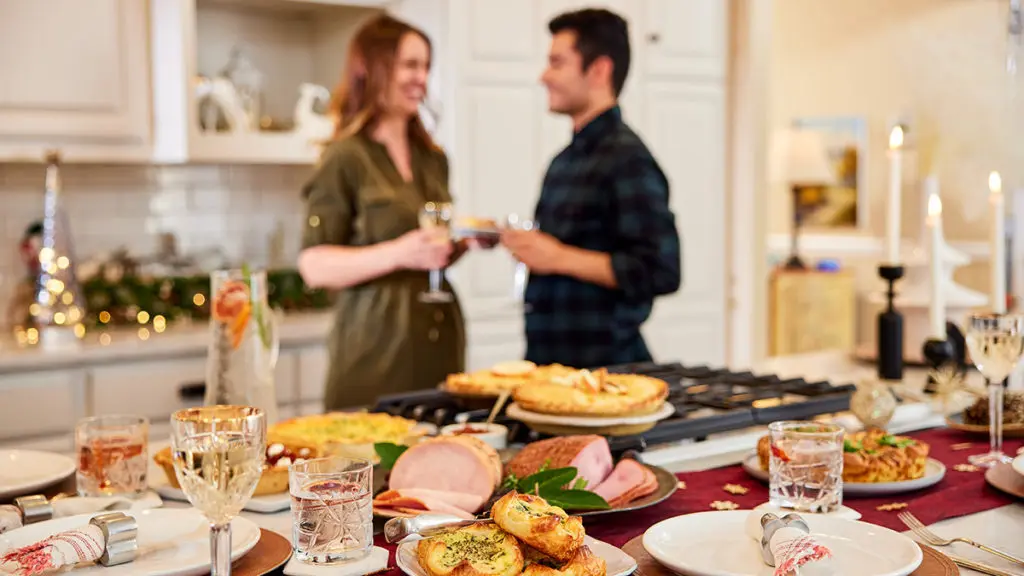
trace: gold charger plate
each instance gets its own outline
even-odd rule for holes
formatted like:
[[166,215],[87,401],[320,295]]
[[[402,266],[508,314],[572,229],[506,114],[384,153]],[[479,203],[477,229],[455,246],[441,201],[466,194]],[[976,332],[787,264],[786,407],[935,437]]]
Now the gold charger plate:
[[292,546],[289,540],[279,534],[265,529],[261,529],[261,537],[257,544],[250,551],[233,563],[231,573],[235,576],[262,576],[270,573],[287,563],[292,554]]
[[[989,435],[989,428],[988,424],[966,424],[963,419],[964,415],[962,413],[953,414],[946,417],[946,423],[949,428],[968,433]],[[1004,437],[1008,437],[1017,438],[1024,437],[1024,424],[1003,424],[1003,433]]]

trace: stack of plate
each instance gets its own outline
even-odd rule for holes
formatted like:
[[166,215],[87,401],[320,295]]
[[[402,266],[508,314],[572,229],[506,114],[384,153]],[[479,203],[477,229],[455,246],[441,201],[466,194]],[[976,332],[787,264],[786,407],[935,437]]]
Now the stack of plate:
[[659,421],[672,416],[675,412],[675,407],[667,401],[654,413],[632,416],[597,417],[593,416],[573,416],[546,414],[526,410],[513,402],[507,409],[507,416],[524,423],[537,432],[554,435],[597,434],[619,436],[643,433],[651,429]]

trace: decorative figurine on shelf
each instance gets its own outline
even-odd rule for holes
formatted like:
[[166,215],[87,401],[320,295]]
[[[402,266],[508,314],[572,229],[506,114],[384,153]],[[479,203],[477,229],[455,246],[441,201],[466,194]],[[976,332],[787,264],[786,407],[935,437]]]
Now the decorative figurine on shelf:
[[242,99],[237,90],[230,80],[222,77],[214,78],[198,77],[196,81],[196,93],[199,104],[200,122],[202,130],[215,133],[223,125],[228,132],[249,132],[254,130]]
[[332,137],[335,127],[335,121],[329,116],[317,111],[317,106],[326,107],[331,97],[329,90],[322,86],[304,82],[299,88],[300,96],[294,110],[294,121],[295,131],[311,143],[322,143],[328,141]]
[[897,404],[897,400],[892,390],[884,381],[872,380],[866,380],[859,383],[850,400],[850,410],[866,428],[876,428],[885,429],[894,414]]
[[[259,131],[263,102],[264,76],[247,56],[241,46],[235,46],[232,50],[227,64],[220,72],[214,82],[216,91],[216,80],[226,80],[232,87],[240,107],[247,120],[244,127],[246,131]],[[232,130],[239,130],[241,127],[235,126]]]
[[62,347],[76,344],[84,334],[85,303],[75,274],[76,262],[68,221],[61,201],[60,155],[57,151],[48,151],[46,157],[46,169],[41,244],[38,254],[39,267],[35,289],[35,300],[29,308],[32,320],[38,330],[39,342],[45,347]]
[[250,272],[246,267],[240,270],[222,270],[211,273],[210,340],[207,363],[205,401],[206,405],[227,404],[254,406],[264,410],[268,424],[277,421],[277,404],[274,379],[274,373],[279,351],[279,338],[276,321],[268,302],[268,283],[265,271]]

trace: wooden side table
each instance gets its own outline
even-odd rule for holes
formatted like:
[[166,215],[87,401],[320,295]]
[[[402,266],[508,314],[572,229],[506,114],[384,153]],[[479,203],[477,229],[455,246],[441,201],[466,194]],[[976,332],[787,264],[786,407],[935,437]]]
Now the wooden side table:
[[852,274],[844,271],[832,272],[776,269],[770,277],[769,311],[769,353],[774,356],[833,349],[852,350],[855,345],[856,321],[856,305],[855,282]]

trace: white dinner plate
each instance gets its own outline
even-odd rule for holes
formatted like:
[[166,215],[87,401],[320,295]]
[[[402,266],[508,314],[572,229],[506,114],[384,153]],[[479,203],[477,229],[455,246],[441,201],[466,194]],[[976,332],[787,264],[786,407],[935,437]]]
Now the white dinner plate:
[[586,427],[602,427],[624,425],[646,424],[656,422],[669,417],[675,413],[675,407],[666,401],[659,410],[654,413],[636,416],[609,417],[569,416],[545,414],[524,410],[515,403],[509,405],[506,412],[509,417],[526,423],[543,424],[552,424],[565,426]]
[[[92,565],[77,567],[72,571],[75,576],[128,576],[144,574],[148,576],[197,576],[210,573],[209,522],[197,509],[157,509],[125,512],[137,518],[139,551],[137,558],[133,562],[111,567]],[[0,552],[29,545],[60,532],[86,525],[95,514],[84,514],[46,521],[10,531],[0,536]],[[260,528],[251,521],[240,517],[232,520],[232,546],[231,555],[233,562],[250,551],[260,539]]]
[[[635,571],[637,567],[635,559],[616,547],[604,542],[586,536],[583,543],[588,546],[595,555],[605,560],[607,567],[607,576],[625,576]],[[418,561],[416,551],[417,541],[401,543],[396,550],[396,560],[398,567],[411,576],[427,576],[427,573],[423,570]]]
[[76,465],[73,459],[56,453],[26,450],[0,450],[0,499],[7,499],[30,494],[39,489],[52,485],[65,479],[76,472]]
[[[674,571],[690,576],[771,576],[775,569],[763,563],[759,544],[746,534],[746,523],[750,510],[704,512],[675,517],[656,524],[647,530],[643,537],[644,548],[660,563]],[[867,523],[807,514],[805,518],[814,536],[833,552],[834,561],[842,570],[842,576],[905,576],[917,569],[923,558],[922,551],[913,540],[892,530]]]
[[[910,480],[894,482],[872,483],[860,483],[844,482],[843,489],[844,495],[881,495],[896,494],[921,489],[935,485],[943,479],[946,473],[946,468],[943,463],[930,457],[926,463],[925,473],[921,478]],[[742,465],[747,473],[763,482],[769,482],[769,473],[761,468],[759,458],[755,452],[743,459]]]
[[1019,474],[1024,475],[1024,453],[1023,455],[1018,456],[1013,460],[1012,464],[1012,468]]

